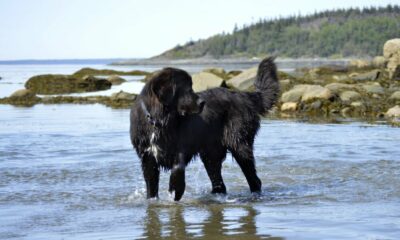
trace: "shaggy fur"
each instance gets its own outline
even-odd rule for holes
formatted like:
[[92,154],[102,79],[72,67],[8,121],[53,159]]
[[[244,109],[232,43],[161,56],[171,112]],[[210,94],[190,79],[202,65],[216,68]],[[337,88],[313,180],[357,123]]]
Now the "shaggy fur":
[[276,67],[272,58],[266,58],[259,65],[257,76],[254,85],[256,90],[252,92],[244,92],[232,91],[225,88],[215,88],[195,94],[192,89],[191,76],[181,69],[165,68],[151,78],[138,97],[131,111],[131,140],[138,155],[141,159],[143,172],[146,185],[148,198],[158,197],[158,189],[160,168],[171,171],[169,191],[175,193],[175,201],[181,200],[185,187],[185,168],[195,155],[199,155],[205,167],[212,184],[212,193],[226,193],[226,188],[221,175],[222,163],[226,156],[227,151],[231,152],[247,179],[251,192],[261,192],[261,182],[256,173],[253,151],[254,138],[260,126],[260,115],[265,115],[277,100],[279,91],[279,84]]

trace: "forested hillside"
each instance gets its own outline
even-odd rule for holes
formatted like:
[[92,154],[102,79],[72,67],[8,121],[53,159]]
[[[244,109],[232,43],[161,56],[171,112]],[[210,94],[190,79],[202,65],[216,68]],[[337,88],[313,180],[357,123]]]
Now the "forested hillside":
[[160,58],[172,58],[170,59],[209,57],[219,58],[224,57],[237,57],[244,56],[249,57],[266,55],[270,54],[282,57],[337,57],[360,56],[370,56],[381,55],[382,47],[386,40],[393,38],[400,37],[400,7],[389,5],[381,8],[372,7],[361,9],[346,9],[321,12],[306,16],[295,16],[270,20],[261,20],[249,26],[235,27],[232,33],[221,33],[204,40],[190,41],[183,46],[179,45],[156,57]]

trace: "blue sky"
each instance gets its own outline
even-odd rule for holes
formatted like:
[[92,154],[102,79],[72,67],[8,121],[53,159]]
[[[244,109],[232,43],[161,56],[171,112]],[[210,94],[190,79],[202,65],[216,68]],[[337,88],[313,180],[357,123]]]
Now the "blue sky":
[[154,56],[178,44],[182,44],[191,39],[195,40],[213,35],[223,31],[230,32],[236,23],[240,26],[254,22],[261,18],[271,18],[296,14],[305,14],[327,9],[370,6],[381,6],[398,3],[398,0],[352,0],[305,0],[301,1],[289,0],[232,0],[228,1],[214,0],[191,1],[187,0],[148,0],[144,1],[130,0],[0,0],[0,60],[30,59],[111,58],[129,58]]

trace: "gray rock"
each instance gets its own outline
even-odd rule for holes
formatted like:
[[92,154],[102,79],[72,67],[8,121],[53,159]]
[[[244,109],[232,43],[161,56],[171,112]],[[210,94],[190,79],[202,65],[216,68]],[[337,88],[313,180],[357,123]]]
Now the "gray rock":
[[202,71],[205,72],[211,73],[223,79],[225,79],[227,74],[226,73],[224,69],[222,68],[209,68]]
[[399,54],[400,52],[400,38],[396,38],[398,39],[393,39],[386,41],[383,47],[383,54],[386,59],[388,59],[395,55]]
[[333,95],[331,91],[327,88],[317,85],[309,85],[306,89],[301,99],[303,102],[307,102],[318,99],[322,99],[327,100],[334,96]]
[[400,91],[397,91],[395,92],[391,95],[389,99],[392,100],[399,101],[400,99]]
[[357,86],[352,84],[336,83],[332,83],[330,84],[326,84],[328,85],[324,86],[330,90],[335,93],[339,93],[343,91],[350,90],[352,90],[357,89]]
[[353,101],[350,105],[356,108],[359,108],[364,106],[364,104],[362,102],[358,101],[354,102]]
[[224,81],[221,77],[219,77],[214,74],[207,72],[202,72],[192,75],[193,89],[196,92],[204,91],[205,90],[222,86],[222,85]]
[[362,97],[361,96],[358,92],[352,91],[345,91],[340,94],[340,99],[344,102],[350,102],[358,100]]
[[355,74],[351,77],[353,80],[360,81],[374,81],[378,79],[380,75],[381,71],[379,70],[374,70],[369,72],[360,74]]
[[310,109],[315,110],[317,110],[321,108],[322,104],[320,100],[318,100],[310,104]]
[[15,99],[31,99],[36,98],[35,92],[31,91],[33,90],[25,89],[21,89],[14,92],[14,93],[10,95],[10,98]]
[[384,88],[382,87],[377,83],[375,84],[366,84],[362,85],[362,87],[366,93],[371,94],[384,94]]
[[124,82],[126,82],[126,80],[121,77],[117,75],[112,75],[110,76],[106,79],[110,82],[111,82],[112,85],[119,85],[123,83]]
[[136,95],[134,94],[129,93],[122,91],[115,93],[111,95],[110,99],[113,101],[125,100],[126,101],[132,101],[136,99]]
[[281,107],[281,111],[296,111],[297,107],[298,104],[295,102],[285,102],[287,103],[283,103]]
[[331,91],[327,88],[323,87],[319,85],[314,85],[300,84],[302,85],[297,85],[295,86],[290,90],[286,92],[282,95],[281,101],[284,102],[297,102],[300,100],[304,102],[308,102],[313,100],[322,99],[330,99],[333,95]]
[[381,56],[377,56],[373,59],[372,63],[374,67],[381,68],[385,67],[386,63],[385,57]]
[[282,94],[281,101],[285,103],[288,102],[296,102],[300,101],[302,96],[304,92],[304,90],[300,89],[293,89],[289,91]]
[[384,45],[383,50],[385,59],[387,62],[387,70],[389,73],[389,78],[393,79],[400,80],[400,66],[399,68],[400,62],[400,38],[396,38],[398,39],[392,39],[387,41]]
[[393,107],[388,110],[385,115],[388,117],[396,117],[396,118],[400,117],[400,106],[397,105]]
[[256,77],[258,68],[256,67],[252,68],[251,68],[244,71],[238,75],[232,78],[228,81],[226,82],[228,86],[238,90],[243,91],[250,89],[252,87]]

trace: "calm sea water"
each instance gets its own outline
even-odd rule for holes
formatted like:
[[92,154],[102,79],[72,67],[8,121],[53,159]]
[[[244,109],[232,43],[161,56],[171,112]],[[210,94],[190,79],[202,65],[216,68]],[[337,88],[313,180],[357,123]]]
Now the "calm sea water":
[[[165,171],[161,175],[159,200],[146,200],[144,183],[138,158],[132,148],[129,137],[129,110],[117,110],[98,105],[39,105],[29,108],[0,105],[0,239],[158,239],[162,238],[177,239],[199,238],[206,239],[399,239],[400,232],[400,129],[384,125],[371,125],[359,122],[340,124],[313,124],[302,122],[264,119],[255,143],[255,153],[258,171],[263,184],[263,193],[260,197],[251,195],[244,177],[235,161],[229,155],[223,165],[223,174],[228,190],[228,196],[214,196],[209,193],[211,187],[206,173],[200,161],[195,161],[186,169],[187,189],[181,202],[175,203],[167,192],[169,175]],[[1,66],[0,76],[6,76],[2,81],[16,82],[40,72],[69,73],[82,66],[8,66]],[[0,84],[0,91],[4,90],[4,84]]]

